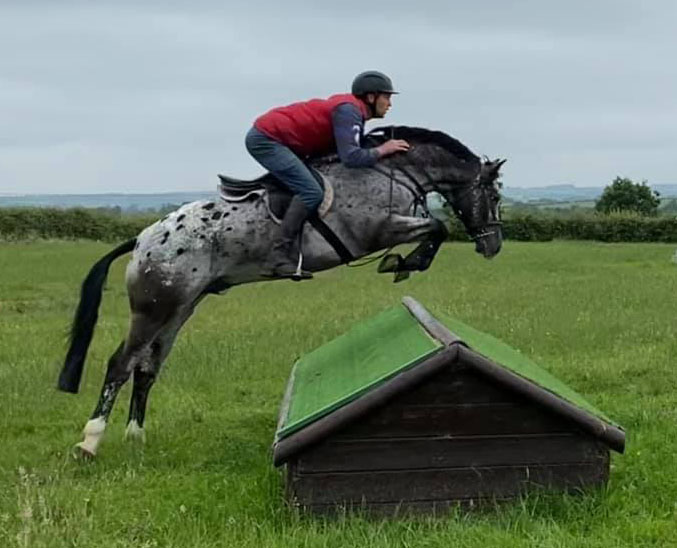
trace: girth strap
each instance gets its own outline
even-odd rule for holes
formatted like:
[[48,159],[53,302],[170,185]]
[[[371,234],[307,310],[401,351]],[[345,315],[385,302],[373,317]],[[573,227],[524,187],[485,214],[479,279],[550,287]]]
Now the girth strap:
[[324,238],[334,249],[341,259],[342,263],[348,263],[356,259],[331,228],[317,215],[313,215],[308,221]]

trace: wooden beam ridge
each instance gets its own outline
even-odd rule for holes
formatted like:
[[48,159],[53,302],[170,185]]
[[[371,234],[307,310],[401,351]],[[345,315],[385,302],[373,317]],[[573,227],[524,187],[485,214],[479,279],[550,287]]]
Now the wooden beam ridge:
[[459,345],[454,344],[443,349],[417,365],[400,373],[394,377],[355,400],[310,424],[301,430],[281,440],[277,440],[273,446],[273,460],[275,466],[279,466],[303,449],[322,440],[338,429],[350,423],[370,411],[384,404],[391,399],[415,386],[457,360]]
[[409,296],[402,297],[402,303],[430,335],[441,342],[447,347],[455,343],[462,343],[464,342],[455,335],[445,326],[435,318],[416,300]]
[[603,421],[547,390],[492,362],[483,356],[464,346],[455,345],[459,350],[459,360],[470,365],[480,372],[548,409],[578,424],[581,428],[605,443],[612,449],[620,453],[624,453],[625,443],[625,433],[620,429]]

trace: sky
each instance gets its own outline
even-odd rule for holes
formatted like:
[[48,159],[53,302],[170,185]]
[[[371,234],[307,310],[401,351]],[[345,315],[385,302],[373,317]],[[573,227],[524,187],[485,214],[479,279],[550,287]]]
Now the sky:
[[264,172],[243,147],[244,136],[255,118],[274,106],[349,91],[353,76],[366,69],[387,72],[400,92],[385,120],[368,122],[367,128],[387,123],[439,129],[459,139],[478,155],[507,158],[502,181],[508,186],[528,187],[553,185],[604,186],[620,175],[655,184],[676,183],[677,119],[677,31],[677,3],[672,0],[570,0],[563,2],[536,0],[417,1],[291,0],[134,1],[0,0],[0,194],[53,193],[156,192],[212,190],[218,172],[249,178]]

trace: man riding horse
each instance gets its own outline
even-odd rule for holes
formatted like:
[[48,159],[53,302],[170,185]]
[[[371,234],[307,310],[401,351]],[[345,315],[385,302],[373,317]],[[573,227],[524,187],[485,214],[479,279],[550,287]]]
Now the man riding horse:
[[[333,189],[334,200],[323,217],[324,233],[311,217],[315,229],[303,234],[304,262],[309,272],[319,272],[403,244],[418,242],[418,246],[403,257],[398,254],[385,254],[377,270],[393,273],[395,282],[414,272],[427,270],[448,233],[443,223],[427,211],[426,196],[435,191],[444,198],[475,244],[475,251],[488,259],[499,253],[502,245],[500,213],[499,170],[505,160],[483,161],[462,143],[441,131],[400,126],[377,129],[364,137],[374,148],[361,148],[364,120],[386,115],[393,90],[390,80],[380,73],[365,73],[356,78],[352,93],[275,109],[258,120],[246,139],[249,150],[294,193],[293,202],[280,227],[273,216],[267,191],[236,200],[201,200],[183,205],[98,259],[85,278],[71,330],[71,341],[58,384],[61,390],[77,393],[96,323],[104,285],[110,265],[119,257],[131,252],[125,278],[130,309],[129,332],[109,360],[99,400],[83,431],[84,440],[76,445],[78,455],[96,455],[117,396],[132,374],[134,379],[126,436],[143,441],[148,394],[183,325],[206,297],[240,285],[295,275],[296,265],[292,254],[305,219],[314,212],[322,192],[301,159],[338,149],[340,163],[331,155],[312,164]],[[349,169],[369,165],[370,169]]]
[[298,271],[298,253],[296,246],[303,225],[307,218],[315,213],[323,198],[323,191],[318,182],[304,163],[303,159],[318,157],[336,151],[341,161],[346,167],[355,168],[372,167],[382,157],[408,150],[409,144],[403,139],[391,139],[374,148],[362,148],[365,121],[374,118],[383,118],[391,106],[391,96],[396,93],[389,77],[379,71],[368,71],[360,74],[353,80],[351,94],[338,94],[325,99],[315,99],[272,109],[258,118],[246,136],[246,147],[250,154],[295,195],[282,221],[281,234],[273,244],[271,252],[264,266],[264,274],[270,277],[293,277],[297,279],[310,279],[313,274],[304,270]]

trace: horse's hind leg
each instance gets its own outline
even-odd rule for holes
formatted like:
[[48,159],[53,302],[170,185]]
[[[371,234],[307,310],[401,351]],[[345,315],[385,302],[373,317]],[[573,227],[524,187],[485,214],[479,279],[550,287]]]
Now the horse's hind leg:
[[162,364],[168,355],[173,345],[179,330],[192,314],[197,303],[190,306],[180,311],[164,326],[151,345],[151,356],[147,362],[139,363],[134,370],[133,377],[133,388],[130,403],[128,422],[125,434],[125,439],[132,440],[145,441],[144,425],[147,401],[149,392],[153,385]]
[[87,456],[94,456],[100,443],[110,414],[120,389],[129,378],[131,373],[137,366],[150,360],[152,351],[152,343],[162,326],[163,321],[143,314],[133,314],[130,330],[126,340],[119,347],[109,360],[105,379],[98,402],[90,419],[83,430],[84,440],[76,445],[81,454]]
[[145,410],[149,392],[156,379],[158,369],[160,364],[158,363],[157,368],[149,372],[139,368],[134,370],[133,379],[133,388],[130,406],[129,416],[125,433],[125,439],[145,442],[145,434],[143,427],[145,416]]

